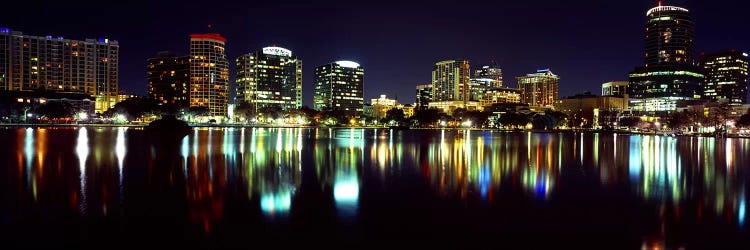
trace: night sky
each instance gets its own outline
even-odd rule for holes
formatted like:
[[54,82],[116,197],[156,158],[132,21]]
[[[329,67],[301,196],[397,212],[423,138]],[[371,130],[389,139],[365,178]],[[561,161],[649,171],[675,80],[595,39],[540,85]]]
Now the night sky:
[[[560,96],[566,96],[585,91],[600,93],[600,83],[612,80],[627,80],[627,73],[635,67],[643,64],[645,12],[658,1],[648,0],[632,0],[622,1],[600,0],[563,1],[557,0],[515,1],[422,1],[411,3],[396,1],[194,1],[16,1],[0,15],[0,25],[32,35],[59,35],[72,39],[105,37],[120,41],[120,88],[138,94],[146,94],[146,60],[160,51],[168,50],[188,55],[189,33],[216,32],[228,39],[227,51],[233,69],[236,56],[272,45],[288,48],[303,61],[304,104],[311,105],[313,72],[315,67],[336,60],[352,60],[360,63],[365,69],[365,102],[381,94],[396,95],[401,103],[413,103],[416,85],[430,82],[432,65],[438,61],[452,59],[469,59],[473,67],[495,59],[504,72],[506,86],[516,87],[515,77],[543,68],[549,68],[561,77]],[[748,8],[750,4],[745,0],[664,0],[665,5],[677,5],[690,9],[696,22],[696,53],[731,48],[750,51],[750,40]]]

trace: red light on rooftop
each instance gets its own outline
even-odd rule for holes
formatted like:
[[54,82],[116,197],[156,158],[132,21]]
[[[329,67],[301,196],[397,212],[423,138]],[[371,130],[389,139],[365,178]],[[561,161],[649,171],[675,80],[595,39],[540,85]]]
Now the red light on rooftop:
[[190,34],[190,38],[193,39],[209,39],[221,41],[221,42],[226,43],[226,38],[222,37],[220,34],[216,33],[208,33],[204,34]]

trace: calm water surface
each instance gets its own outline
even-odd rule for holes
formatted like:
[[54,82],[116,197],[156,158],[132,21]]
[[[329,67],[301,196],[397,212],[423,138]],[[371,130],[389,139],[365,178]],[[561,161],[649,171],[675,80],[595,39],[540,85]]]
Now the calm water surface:
[[444,130],[418,131],[335,129],[200,128],[179,141],[155,143],[138,128],[26,128],[0,129],[0,175],[2,182],[0,189],[0,247],[106,248],[183,247],[286,247],[296,245],[331,247],[391,247],[406,242],[454,248],[520,246],[528,247],[569,246],[617,248],[665,247],[670,248],[749,248],[750,236],[746,222],[748,169],[750,165],[750,140],[603,134],[559,133],[516,133]]

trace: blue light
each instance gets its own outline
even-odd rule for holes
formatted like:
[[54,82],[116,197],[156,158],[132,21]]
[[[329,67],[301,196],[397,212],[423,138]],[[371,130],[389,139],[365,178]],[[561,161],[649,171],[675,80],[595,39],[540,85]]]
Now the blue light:
[[104,38],[100,38],[97,40],[101,43],[105,43],[106,41],[106,39]]
[[742,197],[739,204],[738,213],[738,221],[740,226],[743,226],[744,224],[746,212],[746,203],[744,197]]
[[541,69],[537,70],[537,73],[543,73],[548,72],[551,70],[548,68],[546,69]]
[[48,39],[52,39],[52,36],[50,35],[46,35],[45,38]]
[[486,200],[488,196],[491,183],[490,177],[491,175],[490,170],[488,167],[484,167],[480,169],[479,173],[478,182],[480,191],[480,195],[483,200]]
[[10,29],[8,28],[7,28],[4,27],[0,28],[0,33],[10,33]]

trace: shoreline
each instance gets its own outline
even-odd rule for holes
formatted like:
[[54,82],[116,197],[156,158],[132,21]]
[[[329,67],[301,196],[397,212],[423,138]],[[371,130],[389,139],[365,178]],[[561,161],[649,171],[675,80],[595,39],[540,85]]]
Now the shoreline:
[[[381,129],[404,130],[441,130],[460,131],[464,130],[481,131],[511,132],[526,133],[574,133],[605,134],[620,134],[643,135],[673,136],[676,137],[704,137],[727,138],[733,138],[750,139],[750,135],[727,135],[722,137],[718,137],[713,135],[699,134],[682,134],[647,132],[618,131],[602,130],[517,130],[482,128],[395,128],[370,126],[360,127],[327,127],[305,126],[289,126],[267,125],[251,125],[229,124],[190,124],[190,127],[197,128],[306,128],[310,129],[317,128],[342,129]],[[106,127],[113,128],[118,127],[145,128],[149,124],[87,124],[84,123],[80,124],[0,124],[0,128],[21,128],[25,127],[42,128],[64,128],[87,127]]]

